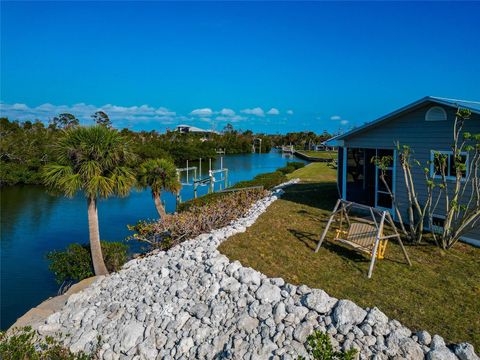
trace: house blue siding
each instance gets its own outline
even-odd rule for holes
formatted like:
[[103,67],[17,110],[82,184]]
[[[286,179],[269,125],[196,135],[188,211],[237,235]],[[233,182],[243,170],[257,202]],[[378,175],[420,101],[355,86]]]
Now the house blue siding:
[[[352,134],[344,139],[344,146],[350,148],[394,149],[396,141],[403,145],[408,145],[414,152],[413,157],[422,163],[422,167],[413,166],[412,171],[416,189],[420,196],[420,202],[425,200],[426,187],[423,168],[431,158],[431,150],[442,151],[450,151],[453,140],[453,127],[456,109],[448,106],[442,106],[447,114],[447,121],[425,121],[425,114],[430,107],[439,105],[432,103],[427,103],[422,106],[396,116],[375,126]],[[395,178],[396,198],[405,221],[406,218],[407,194],[402,169],[398,164]],[[472,113],[472,118],[465,123],[464,130],[473,133],[480,133],[480,116]],[[477,223],[474,229],[464,236],[480,241],[480,224]],[[339,162],[339,171],[342,166]],[[441,203],[438,210],[443,207]],[[440,215],[442,211],[437,211]]]

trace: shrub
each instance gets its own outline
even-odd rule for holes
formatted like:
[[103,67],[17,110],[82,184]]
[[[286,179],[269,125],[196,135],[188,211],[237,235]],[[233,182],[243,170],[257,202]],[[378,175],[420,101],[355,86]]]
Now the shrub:
[[301,162],[288,162],[286,166],[278,169],[274,172],[260,174],[254,177],[254,179],[240,182],[233,186],[233,188],[239,188],[255,186],[262,186],[266,189],[269,190],[289,180],[285,175],[294,171],[304,166],[305,164]]
[[93,359],[94,355],[89,355],[81,352],[75,354],[65,347],[59,342],[51,337],[42,338],[37,336],[36,332],[30,327],[26,327],[21,329],[15,329],[8,335],[4,332],[0,332],[0,359],[7,360],[86,360]]
[[135,225],[128,228],[135,232],[129,239],[137,240],[148,243],[151,247],[165,250],[181,242],[195,237],[201,234],[226,226],[236,219],[245,215],[252,204],[266,195],[265,190],[255,189],[223,194],[222,200],[199,206],[192,205],[188,210],[173,214],[169,214],[163,218],[153,222],[141,221]]
[[305,163],[301,162],[287,162],[286,166],[283,167],[276,170],[281,172],[284,174],[292,173],[292,172],[305,166]]
[[284,174],[279,171],[274,172],[261,174],[257,175],[254,179],[237,183],[231,188],[242,188],[256,186],[263,186],[265,190],[270,190],[276,186],[288,180]]
[[[307,347],[310,359],[315,360],[353,360],[357,352],[357,349],[350,349],[345,352],[339,351],[335,351],[332,346],[330,338],[328,334],[320,331],[316,331],[307,337]],[[305,358],[299,356],[298,360],[305,360]]]
[[216,193],[210,193],[200,197],[186,201],[182,203],[177,206],[177,210],[178,212],[182,212],[187,210],[194,206],[203,206],[217,201],[221,198],[227,194],[227,193],[218,192]]
[[18,183],[29,184],[35,184],[40,182],[40,178],[38,170],[39,166],[35,167],[34,165],[20,164],[17,163],[0,161],[0,185],[14,185]]
[[[266,190],[270,190],[276,186],[277,186],[289,180],[285,175],[305,166],[305,163],[299,162],[287,162],[287,165],[274,172],[259,174],[253,179],[239,182],[230,188],[234,189],[261,186]],[[196,199],[189,200],[177,206],[177,211],[180,212],[185,211],[189,209],[193,206],[203,206],[217,201],[222,198],[226,193],[211,193],[200,197]]]
[[[79,281],[94,275],[93,267],[91,258],[90,245],[74,243],[69,245],[64,251],[53,251],[47,254],[47,259],[50,261],[49,268],[55,275],[56,281],[60,284],[66,282],[72,282]],[[111,242],[101,241],[102,252],[107,269],[111,272],[118,271],[127,260],[127,254],[128,248],[126,244],[118,242]]]

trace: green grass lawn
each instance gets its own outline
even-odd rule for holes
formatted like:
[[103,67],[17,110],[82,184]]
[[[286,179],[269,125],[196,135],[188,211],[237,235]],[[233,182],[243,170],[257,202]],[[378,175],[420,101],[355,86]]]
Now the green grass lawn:
[[287,188],[283,198],[272,204],[269,208],[246,233],[235,235],[220,246],[220,251],[233,260],[239,260],[243,265],[252,267],[272,277],[282,277],[293,284],[306,284],[311,287],[322,288],[334,297],[351,299],[363,307],[377,306],[391,318],[395,318],[414,330],[425,329],[433,334],[438,333],[450,342],[468,341],[480,350],[480,249],[459,243],[452,250],[443,251],[429,244],[406,247],[414,266],[409,267],[405,264],[399,246],[391,241],[388,245],[385,259],[377,262],[372,279],[366,279],[369,259],[355,252],[327,241],[318,253],[314,253],[314,248],[337,197],[337,190],[335,182],[335,172],[324,163],[314,163],[291,174],[291,178],[299,177],[307,181]]
[[337,157],[337,152],[335,151],[322,151],[304,150],[299,150],[297,151],[311,157],[325,159],[336,159]]
[[331,164],[323,163],[311,163],[287,175],[288,179],[300,178],[302,182],[310,182],[335,183],[336,179],[336,169],[333,168]]

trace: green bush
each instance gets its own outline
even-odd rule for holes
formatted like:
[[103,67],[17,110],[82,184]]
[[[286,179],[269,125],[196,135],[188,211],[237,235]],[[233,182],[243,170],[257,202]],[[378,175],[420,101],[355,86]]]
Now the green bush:
[[[316,331],[307,337],[307,347],[309,355],[311,360],[354,360],[357,350],[352,348],[345,352],[339,351],[335,351],[332,346],[330,338],[328,334],[320,331]],[[299,357],[298,360],[305,360],[305,357]]]
[[177,206],[177,211],[180,212],[186,211],[193,207],[194,206],[203,206],[217,201],[227,193],[216,192],[218,193],[210,193],[200,197],[186,201],[182,203]]
[[276,170],[281,172],[284,174],[288,174],[293,172],[296,170],[305,166],[305,163],[301,162],[287,162],[286,166],[283,167]]
[[0,161],[0,185],[14,185],[18,183],[29,184],[36,184],[40,182],[39,170],[39,166]]
[[[287,162],[286,166],[278,169],[274,172],[259,174],[253,179],[239,182],[230,188],[234,189],[261,186],[266,190],[270,190],[276,186],[289,180],[285,175],[305,166],[305,163],[299,162]],[[200,197],[196,199],[189,200],[181,204],[176,208],[179,213],[187,210],[194,206],[201,206],[213,203],[217,201],[227,193],[211,193]]]
[[[270,190],[274,187],[284,182],[288,181],[287,177],[282,173],[276,170],[276,172],[260,174],[253,179],[239,182],[229,189],[236,189],[252,187],[258,186],[262,186],[266,190]],[[218,192],[216,193],[212,193],[199,197],[199,198],[186,201],[177,207],[177,211],[180,212],[186,211],[195,206],[201,206],[215,203],[220,199],[224,197],[229,192]]]
[[86,360],[93,359],[94,355],[89,355],[82,352],[74,354],[69,349],[65,347],[59,342],[51,337],[42,338],[37,336],[35,331],[30,327],[26,327],[21,329],[15,329],[12,333],[8,335],[4,332],[0,332],[0,359],[5,360]]
[[224,193],[221,201],[217,201],[201,206],[192,206],[186,211],[169,214],[155,221],[140,221],[135,225],[129,225],[128,228],[135,233],[129,239],[143,242],[147,244],[152,248],[166,250],[186,240],[195,238],[197,236],[228,225],[233,221],[245,215],[248,211],[252,204],[266,196],[266,191],[257,189],[251,189],[242,191]]
[[287,177],[283,173],[279,171],[274,172],[261,174],[257,175],[254,179],[240,182],[234,185],[233,188],[242,188],[256,186],[263,186],[265,190],[270,190],[274,187],[284,182],[288,181]]
[[[55,275],[56,281],[60,284],[64,282],[73,282],[82,280],[89,277],[94,276],[94,272],[91,258],[90,245],[74,243],[69,245],[64,251],[53,251],[47,254],[47,259],[50,261],[49,268]],[[102,252],[107,269],[111,272],[118,271],[127,260],[127,254],[128,248],[126,244],[118,242],[111,242],[101,241]]]

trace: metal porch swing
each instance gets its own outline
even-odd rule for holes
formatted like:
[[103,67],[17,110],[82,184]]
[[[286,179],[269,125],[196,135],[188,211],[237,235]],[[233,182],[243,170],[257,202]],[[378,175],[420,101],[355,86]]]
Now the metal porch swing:
[[[337,241],[348,246],[356,251],[366,254],[371,257],[368,273],[368,279],[372,276],[375,260],[384,258],[385,253],[389,239],[396,239],[400,245],[407,263],[411,266],[411,262],[392,218],[390,212],[365,205],[339,199],[337,202],[318,243],[315,252],[318,252],[326,236],[328,231],[334,220],[338,221],[339,227],[332,241]],[[390,225],[394,234],[390,235],[384,235],[384,229],[385,221]],[[352,210],[357,210],[367,215],[367,218],[363,217],[354,217],[350,214]],[[344,223],[349,226],[346,230],[344,227]],[[368,217],[372,218],[369,221]]]

